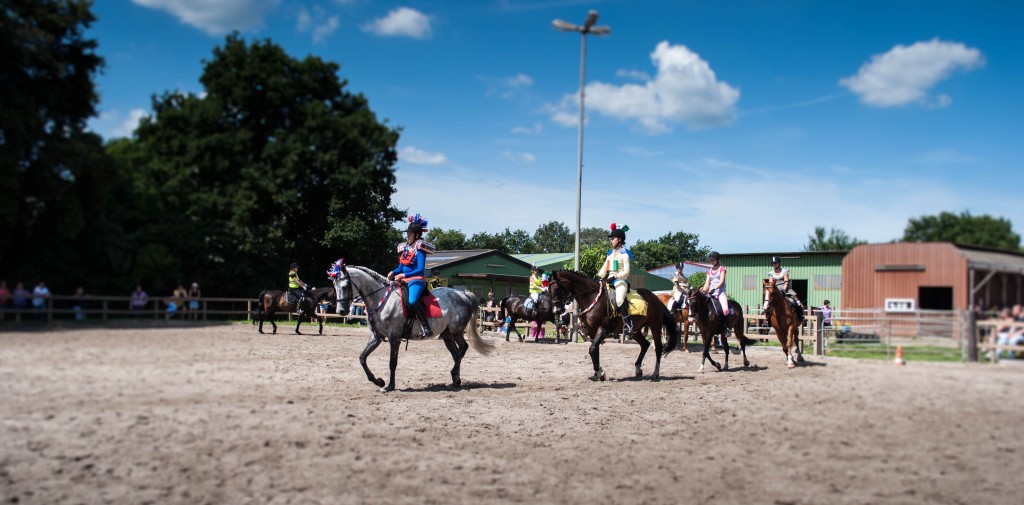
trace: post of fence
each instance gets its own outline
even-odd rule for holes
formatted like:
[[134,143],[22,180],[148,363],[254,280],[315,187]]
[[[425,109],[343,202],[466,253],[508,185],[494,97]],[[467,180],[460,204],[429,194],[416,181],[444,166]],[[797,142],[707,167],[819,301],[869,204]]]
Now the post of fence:
[[969,307],[967,315],[967,322],[966,326],[967,336],[967,360],[973,362],[978,362],[978,357],[976,315]]
[[252,300],[247,300],[246,302],[247,312],[247,316],[246,320],[249,321],[251,320],[251,316],[252,312],[251,306]]
[[53,321],[53,297],[48,297],[45,299],[46,303],[46,319],[48,323]]
[[823,318],[822,312],[818,312],[815,318],[816,328],[815,333],[816,333],[815,356],[825,356],[824,347]]

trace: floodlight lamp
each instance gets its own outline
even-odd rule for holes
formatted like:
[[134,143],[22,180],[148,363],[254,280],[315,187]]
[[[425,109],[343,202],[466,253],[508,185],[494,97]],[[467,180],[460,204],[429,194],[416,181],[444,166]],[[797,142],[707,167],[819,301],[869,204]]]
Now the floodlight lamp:
[[556,29],[563,31],[579,31],[579,27],[571,23],[569,23],[559,19],[552,20],[552,26]]
[[607,35],[611,33],[611,30],[609,26],[598,26],[590,29],[589,32],[591,34],[600,36],[603,35]]
[[583,25],[584,29],[590,29],[597,21],[599,17],[598,11],[594,10],[590,10],[587,16]]

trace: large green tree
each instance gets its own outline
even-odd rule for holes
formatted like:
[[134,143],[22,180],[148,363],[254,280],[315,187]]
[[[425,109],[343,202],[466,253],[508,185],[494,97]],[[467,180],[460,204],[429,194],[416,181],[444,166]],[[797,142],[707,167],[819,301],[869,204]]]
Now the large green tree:
[[458,230],[446,230],[439,228],[431,228],[427,236],[427,240],[433,244],[439,250],[460,250],[467,249],[468,240],[465,234]]
[[6,1],[0,9],[0,119],[0,215],[0,270],[28,281],[44,276],[56,291],[65,290],[89,277],[103,277],[112,265],[102,255],[102,238],[117,234],[116,225],[109,222],[115,174],[109,173],[99,137],[84,130],[87,119],[95,114],[97,99],[93,78],[104,62],[95,52],[96,42],[84,34],[94,19],[88,0],[40,0],[32,1]]
[[902,240],[906,242],[951,242],[1008,249],[1020,249],[1020,235],[1014,232],[1010,220],[1003,218],[996,218],[988,215],[972,216],[967,210],[958,215],[948,212],[943,212],[938,215],[927,215],[909,219]]
[[692,261],[704,261],[710,252],[710,247],[699,245],[699,236],[696,234],[681,232],[668,233],[656,239],[647,241],[639,241],[630,249],[634,253],[637,265],[645,269],[650,269],[685,260]]
[[321,285],[320,270],[337,257],[376,268],[391,267],[395,235],[392,224],[402,216],[392,205],[398,132],[377,119],[364,96],[346,90],[347,82],[338,78],[339,65],[311,56],[297,60],[269,40],[248,43],[232,33],[205,64],[200,79],[206,93],[199,95],[169,92],[153,99],[154,116],[143,119],[130,145],[112,146],[110,151],[126,169],[134,172],[139,198],[147,203],[136,238],[141,246],[131,268],[144,279],[166,284],[160,270],[206,281],[204,293],[236,295],[283,285],[289,262],[303,263],[306,279]]
[[548,253],[561,253],[574,251],[575,247],[575,235],[564,223],[556,221],[551,221],[538,227],[533,236],[533,241],[539,252]]
[[844,231],[834,227],[827,231],[824,227],[816,227],[814,234],[808,236],[808,242],[804,247],[804,251],[847,251],[858,245],[867,243],[865,241],[850,236]]

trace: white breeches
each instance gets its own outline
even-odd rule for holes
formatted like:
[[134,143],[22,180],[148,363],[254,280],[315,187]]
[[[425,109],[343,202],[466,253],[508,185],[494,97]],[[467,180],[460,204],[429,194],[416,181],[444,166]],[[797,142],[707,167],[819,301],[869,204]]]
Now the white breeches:
[[625,300],[628,289],[628,285],[624,282],[617,282],[614,287],[615,299],[615,304],[617,307],[622,305]]

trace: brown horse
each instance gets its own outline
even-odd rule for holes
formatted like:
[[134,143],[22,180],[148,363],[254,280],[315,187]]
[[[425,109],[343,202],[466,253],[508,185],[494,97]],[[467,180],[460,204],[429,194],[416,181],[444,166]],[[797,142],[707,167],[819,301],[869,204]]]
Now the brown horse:
[[[556,307],[562,307],[571,299],[575,301],[577,307],[581,308],[579,316],[591,340],[589,353],[593,363],[594,373],[590,380],[606,380],[606,375],[600,364],[599,348],[608,332],[622,331],[622,318],[613,314],[606,283],[594,280],[574,271],[553,271],[548,288],[548,292],[554,301]],[[631,314],[635,330],[631,336],[642,348],[635,364],[635,377],[642,377],[642,361],[651,343],[637,330],[646,325],[650,328],[655,346],[656,366],[651,378],[655,380],[659,379],[661,358],[676,348],[679,340],[679,335],[671,315],[657,297],[649,289],[636,289],[636,293],[647,306],[643,314]],[[663,328],[667,331],[669,338],[664,350],[661,335]]]
[[714,306],[711,296],[698,289],[692,289],[688,296],[688,302],[690,313],[694,315],[698,328],[701,333],[704,347],[702,357],[700,371],[704,372],[704,361],[708,361],[719,370],[724,369],[709,356],[716,335],[720,335],[722,345],[725,351],[724,367],[727,371],[729,367],[728,361],[730,353],[727,338],[727,334],[730,329],[738,340],[745,367],[750,365],[745,352],[746,346],[754,343],[744,335],[744,321],[742,307],[734,300],[728,300],[730,315],[723,321]]
[[787,301],[785,295],[778,289],[774,278],[767,278],[763,280],[764,294],[764,314],[771,325],[775,330],[778,339],[782,345],[782,349],[787,358],[787,368],[795,368],[795,362],[805,362],[799,347],[799,333],[804,321],[802,315],[799,311],[795,311],[791,304]]
[[[688,351],[687,346],[689,335],[689,307],[684,305],[681,309],[677,308],[674,312],[675,320],[677,327],[682,329],[682,346],[683,351]],[[672,293],[657,293],[656,295],[662,303],[667,308],[672,298]],[[686,293],[682,293],[681,300],[686,300]]]
[[[263,321],[268,320],[272,325],[274,334],[276,334],[277,326],[273,316],[277,312],[295,312],[298,304],[287,303],[287,292],[279,290],[264,290],[258,297],[255,321],[259,326],[259,333],[263,333]],[[311,290],[309,295],[304,299],[302,305],[303,317],[298,317],[294,332],[301,335],[299,328],[306,317],[315,318],[319,324],[319,334],[322,334],[324,318],[315,316],[316,305],[325,299],[334,300],[336,296],[334,286],[322,288],[315,288]]]

